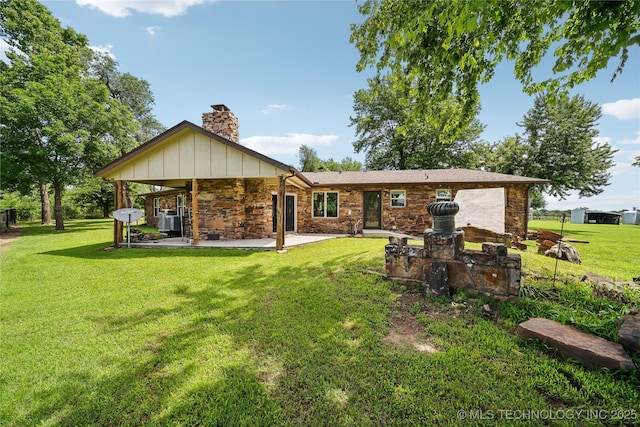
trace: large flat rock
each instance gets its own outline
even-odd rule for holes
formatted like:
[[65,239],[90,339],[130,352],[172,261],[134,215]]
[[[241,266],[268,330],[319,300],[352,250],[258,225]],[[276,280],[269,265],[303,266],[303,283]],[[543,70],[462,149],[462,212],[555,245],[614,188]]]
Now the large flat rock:
[[533,318],[517,326],[517,333],[524,338],[536,338],[556,349],[565,356],[581,361],[585,366],[593,368],[598,367],[627,370],[635,369],[635,365],[621,345],[596,336],[585,333],[573,327],[543,318]]
[[623,317],[623,322],[618,331],[618,341],[623,347],[640,353],[640,313],[632,315],[627,315]]

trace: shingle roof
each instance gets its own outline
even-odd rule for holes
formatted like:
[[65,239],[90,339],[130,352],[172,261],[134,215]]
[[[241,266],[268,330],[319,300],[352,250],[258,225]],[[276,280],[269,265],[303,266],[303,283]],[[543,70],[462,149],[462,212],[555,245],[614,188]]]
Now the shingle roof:
[[347,172],[303,172],[304,176],[316,186],[365,185],[390,184],[455,184],[459,183],[490,184],[544,184],[549,182],[548,180],[467,169],[432,169],[430,170],[394,170]]

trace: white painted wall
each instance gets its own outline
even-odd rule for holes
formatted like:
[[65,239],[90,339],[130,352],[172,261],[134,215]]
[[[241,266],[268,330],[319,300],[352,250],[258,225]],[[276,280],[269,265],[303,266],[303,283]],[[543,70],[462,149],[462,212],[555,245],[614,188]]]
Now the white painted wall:
[[491,230],[498,233],[505,233],[505,193],[504,188],[490,188],[488,189],[477,189],[459,190],[456,195],[454,201],[458,203],[460,210],[455,219],[457,228],[470,225]]

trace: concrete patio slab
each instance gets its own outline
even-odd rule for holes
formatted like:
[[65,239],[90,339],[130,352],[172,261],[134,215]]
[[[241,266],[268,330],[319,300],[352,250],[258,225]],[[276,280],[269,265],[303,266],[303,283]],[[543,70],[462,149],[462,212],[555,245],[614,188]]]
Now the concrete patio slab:
[[[266,250],[276,250],[276,238],[229,240],[200,240],[199,245],[195,246],[191,245],[188,238],[168,238],[152,241],[131,243],[131,248],[145,248],[149,249],[158,248],[168,249],[187,248],[199,249],[200,248],[222,248],[243,249]],[[341,237],[348,237],[348,235],[340,234],[293,234],[285,236],[285,241],[284,248],[289,248]],[[124,242],[121,246],[126,247],[128,243]]]

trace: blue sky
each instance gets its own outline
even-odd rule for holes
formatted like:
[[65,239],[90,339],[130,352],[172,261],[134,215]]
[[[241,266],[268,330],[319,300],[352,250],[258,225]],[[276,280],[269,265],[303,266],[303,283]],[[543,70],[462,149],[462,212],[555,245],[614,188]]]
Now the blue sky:
[[[358,73],[354,70],[359,54],[350,41],[350,24],[362,21],[355,1],[233,1],[186,0],[161,1],[43,0],[42,2],[64,26],[70,26],[87,36],[92,46],[110,51],[120,65],[120,71],[130,73],[149,82],[156,99],[155,114],[165,126],[170,127],[185,119],[200,125],[202,112],[211,111],[210,104],[226,104],[239,118],[241,143],[283,162],[298,166],[297,151],[301,143],[314,147],[321,158],[341,159],[350,156],[362,161],[364,156],[353,152],[354,131],[349,125],[355,91],[366,87],[366,80],[373,72]],[[631,167],[632,158],[640,154],[640,47],[632,48],[626,68],[613,84],[609,82],[617,60],[611,60],[610,68],[573,91],[602,106],[603,115],[599,123],[600,138],[620,150],[616,155],[611,184],[597,197],[579,199],[576,194],[563,201],[549,200],[549,208],[568,209],[583,206],[593,209],[612,210],[640,207],[640,168]],[[506,136],[522,132],[516,124],[533,104],[533,98],[522,93],[520,84],[513,76],[513,66],[506,63],[500,66],[491,82],[481,87],[482,112],[479,119],[487,126],[482,136],[487,142],[496,142]],[[548,69],[539,71],[537,75],[544,77]]]

